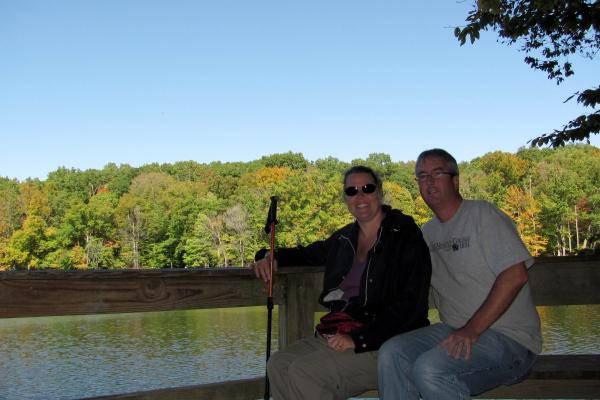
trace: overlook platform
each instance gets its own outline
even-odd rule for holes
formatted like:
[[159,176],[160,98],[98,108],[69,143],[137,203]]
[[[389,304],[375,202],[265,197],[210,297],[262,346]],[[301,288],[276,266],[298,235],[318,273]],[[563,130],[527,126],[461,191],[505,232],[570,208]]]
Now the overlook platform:
[[[59,271],[53,270],[0,272],[0,318],[116,313],[255,306],[265,304],[267,293],[263,282],[256,279],[251,271],[241,268],[219,268],[215,269],[195,269]],[[600,354],[578,355],[544,355],[540,356],[530,377],[520,384],[499,387],[477,397],[479,398],[550,399],[600,399]],[[600,304],[600,257],[594,256],[538,258],[530,271],[530,282],[536,304],[542,306]],[[289,343],[313,332],[314,312],[321,310],[316,301],[321,287],[322,269],[298,266],[286,268],[275,276],[274,301],[279,307],[279,345],[282,349]],[[263,397],[264,377],[250,379],[97,397],[94,399],[257,399]],[[370,391],[363,396],[377,397],[376,391]]]

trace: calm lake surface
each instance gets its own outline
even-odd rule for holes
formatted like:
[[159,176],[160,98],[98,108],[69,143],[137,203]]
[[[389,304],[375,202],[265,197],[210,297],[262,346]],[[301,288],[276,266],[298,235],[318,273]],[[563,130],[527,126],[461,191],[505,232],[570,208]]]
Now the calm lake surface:
[[[89,316],[0,319],[0,399],[71,399],[245,378],[263,375],[266,343],[266,307],[162,312]],[[579,353],[600,353],[600,306],[584,306],[539,307],[543,323],[544,352],[556,354]],[[277,311],[274,312],[273,351],[277,348]]]

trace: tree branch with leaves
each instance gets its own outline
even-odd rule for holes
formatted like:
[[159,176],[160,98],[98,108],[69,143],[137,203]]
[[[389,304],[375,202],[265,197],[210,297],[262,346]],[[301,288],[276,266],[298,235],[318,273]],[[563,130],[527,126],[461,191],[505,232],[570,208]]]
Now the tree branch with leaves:
[[[530,67],[547,73],[548,79],[555,80],[558,85],[575,72],[569,57],[576,54],[591,60],[597,56],[600,50],[600,1],[580,0],[477,0],[473,9],[466,18],[468,24],[463,27],[457,27],[454,33],[462,46],[469,40],[473,44],[480,36],[480,31],[492,30],[497,32],[501,42],[509,45],[520,44],[520,50],[527,54],[524,60]],[[600,101],[600,86],[577,92],[564,101],[575,98],[577,103],[594,110],[579,116],[566,123],[562,128],[541,135],[529,141],[532,146],[542,146],[548,144],[553,147],[563,146],[568,142],[589,141],[590,135],[600,133],[600,110],[595,110]]]

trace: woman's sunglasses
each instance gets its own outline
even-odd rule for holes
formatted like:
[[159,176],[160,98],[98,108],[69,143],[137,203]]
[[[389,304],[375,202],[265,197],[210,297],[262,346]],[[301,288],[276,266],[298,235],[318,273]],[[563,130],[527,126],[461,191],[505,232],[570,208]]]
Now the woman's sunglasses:
[[374,193],[377,187],[375,184],[370,183],[365,185],[361,187],[352,186],[344,188],[344,192],[346,195],[351,197],[356,195],[360,189],[363,193],[368,194]]

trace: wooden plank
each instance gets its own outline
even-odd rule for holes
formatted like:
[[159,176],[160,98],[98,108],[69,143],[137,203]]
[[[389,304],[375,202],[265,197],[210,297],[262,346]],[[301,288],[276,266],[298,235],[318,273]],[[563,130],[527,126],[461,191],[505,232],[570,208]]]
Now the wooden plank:
[[[43,271],[30,272],[26,274],[16,273],[3,274],[0,278],[0,318],[87,314],[116,313],[247,306],[260,305],[265,304],[267,294],[265,284],[253,276],[249,270],[225,271],[218,273],[201,273],[194,271],[171,271],[167,270],[145,271],[131,271],[83,271],[79,272]],[[275,292],[281,292],[281,283],[275,285]]]
[[[530,277],[529,281],[535,304],[539,306],[570,305],[600,304],[600,260],[600,256],[574,256],[572,257],[544,257],[536,258],[535,264],[529,271]],[[430,307],[434,309],[434,304],[430,294],[429,301]],[[301,272],[303,267],[297,267],[295,273]]]
[[600,380],[600,354],[579,354],[575,355],[540,355],[537,360],[528,379],[532,380],[569,379],[587,380],[594,379]]
[[600,262],[600,256],[578,256],[576,257],[544,257],[536,259],[536,263],[530,270],[530,283],[535,305],[567,305],[600,304]]
[[[85,400],[180,400],[213,399],[244,400],[262,398],[264,391],[264,378],[252,378],[252,379],[224,382],[202,385],[160,389],[156,390],[135,392],[126,394],[111,395],[85,398]],[[510,386],[502,386],[473,398],[482,399],[546,399],[550,398],[573,399],[600,399],[600,381],[591,379],[587,380],[551,379],[553,380],[529,380]],[[356,397],[367,398],[379,398],[378,392],[373,390]]]
[[[479,395],[472,397],[478,399],[554,399],[558,398],[563,399],[600,399],[600,381],[593,379],[586,380],[554,379],[548,380],[527,380],[514,385],[508,386],[503,385]],[[363,398],[379,398],[378,390],[371,390],[356,397]]]
[[[208,269],[116,270],[70,271],[47,270],[43,271],[18,271],[0,272],[0,318],[152,311],[183,309],[247,306],[265,304],[266,290],[264,283],[254,277],[250,270],[239,268],[213,268]],[[536,305],[600,304],[600,257],[560,257],[540,258],[531,270],[530,280]],[[311,273],[317,291],[321,287],[322,268],[306,267],[288,267],[281,270],[276,276],[291,277]],[[275,279],[275,303],[282,301],[282,279]],[[306,300],[301,293],[299,299]],[[297,333],[289,333],[295,337]]]
[[[508,386],[502,385],[475,397],[476,398],[498,399],[502,398],[519,399],[545,399],[550,398],[573,399],[583,399],[600,398],[600,354],[595,355],[543,355],[539,356],[529,377],[524,381],[517,384]],[[364,393],[359,397],[366,397],[377,398],[379,393],[375,390]]]
[[[52,270],[54,269],[37,270],[0,271],[0,281],[5,280],[37,280],[35,279],[46,280],[84,279],[95,278],[111,279],[118,280],[136,278],[156,278],[199,277],[217,276],[221,277],[232,276],[254,276],[251,270],[244,268],[228,267],[226,268],[191,268],[179,269],[175,268],[161,269],[119,269],[77,270]],[[292,271],[296,272],[299,270],[295,269]]]
[[126,394],[110,395],[95,397],[88,397],[84,400],[183,400],[216,399],[239,400],[258,399],[264,397],[264,377],[252,378],[232,381],[182,387],[161,389],[146,391],[140,391]]
[[480,399],[600,399],[600,381],[593,379],[586,380],[552,379],[542,380],[527,380],[517,384],[509,386],[501,386],[496,388],[481,395],[473,397]]

